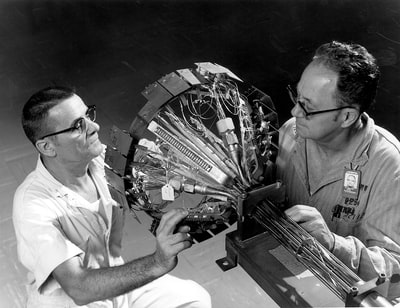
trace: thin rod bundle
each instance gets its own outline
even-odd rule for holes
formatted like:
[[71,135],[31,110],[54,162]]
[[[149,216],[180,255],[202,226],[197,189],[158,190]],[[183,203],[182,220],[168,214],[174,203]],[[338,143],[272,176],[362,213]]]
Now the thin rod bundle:
[[295,255],[298,260],[316,276],[334,293],[345,302],[347,295],[351,293],[352,287],[362,280],[328,250],[317,241],[305,230],[294,221],[283,214],[281,210],[275,205],[266,199],[254,209],[253,218],[270,232],[272,236],[276,239],[290,252]]

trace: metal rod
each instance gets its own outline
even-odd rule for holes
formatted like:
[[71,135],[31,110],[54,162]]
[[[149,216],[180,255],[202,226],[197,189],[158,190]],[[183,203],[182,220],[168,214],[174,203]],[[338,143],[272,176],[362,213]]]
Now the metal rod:
[[271,234],[275,238],[287,249],[296,256],[297,260],[303,264],[329,288],[334,293],[344,301],[347,295],[351,292],[352,287],[358,282],[362,281],[361,279],[329,251],[317,241],[304,229],[291,219],[283,215],[280,209],[272,203],[267,200],[255,207],[252,214],[254,219],[266,228]]

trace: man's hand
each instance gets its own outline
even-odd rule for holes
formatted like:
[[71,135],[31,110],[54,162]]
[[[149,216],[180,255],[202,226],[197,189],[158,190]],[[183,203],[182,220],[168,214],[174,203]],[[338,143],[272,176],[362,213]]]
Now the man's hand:
[[329,229],[319,211],[313,207],[308,206],[304,205],[295,205],[285,211],[285,214],[296,222],[307,231],[314,237],[324,246],[329,250],[333,250],[334,241],[334,237],[332,233]]
[[181,226],[175,234],[174,231],[178,223],[188,215],[187,210],[181,209],[172,209],[162,216],[159,226],[156,232],[156,251],[154,256],[157,263],[168,271],[172,270],[177,265],[177,255],[182,251],[192,246],[192,239],[189,233],[190,229],[188,226]]
[[93,269],[83,266],[83,256],[75,256],[58,265],[52,274],[66,292],[74,301],[77,305],[85,305],[91,302],[105,299],[115,297],[142,286],[172,270],[177,265],[177,254],[192,245],[192,240],[188,233],[190,228],[187,226],[180,227],[177,233],[173,234],[177,224],[189,214],[185,209],[174,209],[163,215],[157,230],[156,243],[156,249],[155,253],[133,260],[123,265]]

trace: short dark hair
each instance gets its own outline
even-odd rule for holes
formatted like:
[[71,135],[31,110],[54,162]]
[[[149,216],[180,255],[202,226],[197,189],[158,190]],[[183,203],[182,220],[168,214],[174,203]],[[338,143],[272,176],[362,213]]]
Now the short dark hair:
[[315,63],[322,64],[338,74],[337,91],[338,104],[342,106],[349,105],[358,105],[360,108],[360,112],[366,111],[374,103],[380,76],[380,69],[374,56],[368,52],[366,48],[358,44],[345,43],[334,41],[321,45],[316,51],[312,61]]
[[49,132],[46,130],[48,129],[46,121],[49,110],[63,101],[71,97],[75,94],[74,90],[70,88],[61,86],[51,86],[38,91],[34,94],[33,94],[25,104],[22,113],[22,125],[27,138],[35,145],[36,141],[42,136]]

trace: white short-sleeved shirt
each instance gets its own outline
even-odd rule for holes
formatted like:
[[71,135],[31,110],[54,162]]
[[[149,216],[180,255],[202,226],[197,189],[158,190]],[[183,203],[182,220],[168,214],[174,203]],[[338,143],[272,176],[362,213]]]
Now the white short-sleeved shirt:
[[[39,157],[35,171],[31,172],[17,190],[14,197],[13,214],[13,220],[16,233],[19,257],[22,264],[28,269],[32,287],[29,295],[33,301],[39,302],[44,308],[47,303],[51,307],[74,307],[72,300],[68,297],[51,274],[56,267],[72,257],[79,255],[82,259],[84,266],[88,268],[98,268],[118,265],[124,263],[120,255],[123,223],[123,212],[117,205],[110,195],[105,178],[103,155],[92,160],[89,166],[89,171],[96,185],[100,195],[99,204],[92,204],[60,183],[48,172]],[[90,304],[85,307],[123,307],[122,302],[126,301],[125,295],[114,299]],[[98,206],[98,211],[93,210]]]

